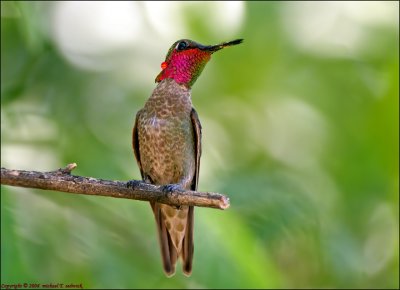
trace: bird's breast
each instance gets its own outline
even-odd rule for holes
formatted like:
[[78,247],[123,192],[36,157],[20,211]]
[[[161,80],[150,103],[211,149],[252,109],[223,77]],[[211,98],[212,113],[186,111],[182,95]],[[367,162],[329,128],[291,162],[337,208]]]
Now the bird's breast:
[[155,184],[163,184],[178,183],[184,176],[189,175],[194,169],[195,160],[194,159],[194,141],[193,132],[189,114],[186,118],[172,117],[161,117],[154,114],[146,117],[140,120],[139,132],[139,144],[141,155],[141,159],[143,170],[151,179]]

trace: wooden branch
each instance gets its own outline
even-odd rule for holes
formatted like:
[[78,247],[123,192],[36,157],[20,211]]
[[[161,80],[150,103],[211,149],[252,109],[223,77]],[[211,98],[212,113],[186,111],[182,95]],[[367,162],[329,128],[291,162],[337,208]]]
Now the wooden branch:
[[229,206],[229,198],[219,193],[190,191],[182,191],[178,190],[170,192],[166,192],[162,190],[163,186],[158,186],[145,183],[141,181],[134,181],[132,187],[128,187],[126,182],[105,180],[88,177],[77,176],[71,175],[71,172],[77,165],[73,163],[64,168],[49,172],[28,171],[20,170],[12,170],[1,167],[1,184],[15,186],[57,191],[80,194],[103,196],[131,199],[163,203],[179,207],[183,205],[206,207],[221,209],[227,209]]

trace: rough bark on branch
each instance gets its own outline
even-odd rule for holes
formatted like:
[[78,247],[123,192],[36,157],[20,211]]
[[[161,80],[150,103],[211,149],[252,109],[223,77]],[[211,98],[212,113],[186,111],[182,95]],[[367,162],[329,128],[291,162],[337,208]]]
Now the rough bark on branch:
[[15,170],[1,168],[1,184],[15,186],[57,191],[80,194],[102,196],[131,199],[163,203],[179,207],[179,206],[186,205],[224,209],[229,208],[229,198],[219,193],[190,191],[180,191],[166,192],[162,190],[162,186],[158,186],[145,183],[141,181],[135,181],[133,187],[127,188],[127,182],[107,180],[71,175],[71,172],[76,166],[75,162],[62,169],[46,172]]

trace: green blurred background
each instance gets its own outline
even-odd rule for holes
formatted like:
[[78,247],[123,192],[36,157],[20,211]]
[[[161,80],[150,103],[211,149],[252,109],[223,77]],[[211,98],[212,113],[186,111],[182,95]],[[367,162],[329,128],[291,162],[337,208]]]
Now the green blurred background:
[[1,186],[1,283],[79,283],[89,288],[399,288],[399,2],[146,2],[7,2],[1,1],[1,166],[14,169],[53,170],[73,162],[79,164],[74,174],[114,180],[139,179],[140,175],[131,149],[131,132],[135,115],[155,87],[154,81],[170,45],[179,38],[190,38],[207,45],[244,37],[245,43],[216,53],[192,89],[193,102],[203,126],[203,146],[199,190],[225,193],[231,198],[231,208],[225,211],[197,207],[195,213],[195,247],[194,270],[190,278],[184,278],[179,265],[175,277],[167,279],[163,274],[154,220],[148,203],[102,197],[91,197],[5,186]]

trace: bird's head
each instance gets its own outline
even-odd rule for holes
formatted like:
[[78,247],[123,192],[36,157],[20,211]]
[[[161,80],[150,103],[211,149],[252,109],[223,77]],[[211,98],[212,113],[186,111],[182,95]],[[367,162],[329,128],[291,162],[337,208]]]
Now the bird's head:
[[217,51],[226,47],[239,44],[243,41],[243,39],[239,39],[228,42],[226,42],[216,45],[212,45],[206,46],[187,39],[183,39],[175,42],[168,51],[165,61],[161,65],[162,70],[154,81],[159,82],[167,78],[173,78],[177,83],[186,85],[190,88],[194,83],[202,71],[206,64],[210,59],[212,54]]

